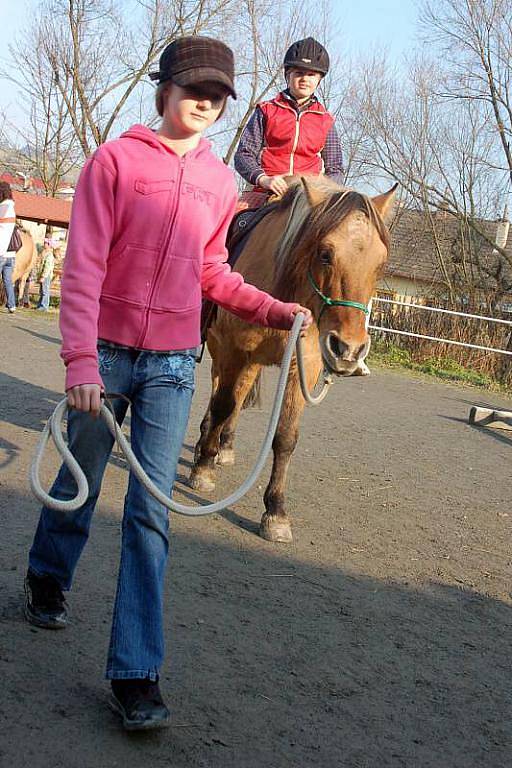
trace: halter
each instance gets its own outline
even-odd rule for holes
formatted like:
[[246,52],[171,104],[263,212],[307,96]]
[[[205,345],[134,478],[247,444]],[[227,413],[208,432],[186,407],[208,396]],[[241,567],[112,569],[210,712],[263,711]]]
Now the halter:
[[307,274],[310,282],[316,294],[322,299],[323,305],[317,322],[319,322],[322,315],[326,307],[335,306],[344,306],[361,310],[367,317],[370,313],[369,306],[355,301],[339,299],[332,299],[324,295],[316,284],[313,277],[310,268]]

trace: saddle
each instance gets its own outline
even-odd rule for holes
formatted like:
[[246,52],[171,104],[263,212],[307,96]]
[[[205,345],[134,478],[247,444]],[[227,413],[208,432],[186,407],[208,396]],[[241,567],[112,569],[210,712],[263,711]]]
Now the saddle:
[[[227,262],[233,269],[246,243],[248,236],[257,225],[271,212],[276,208],[278,203],[274,202],[255,209],[250,209],[244,210],[236,214],[233,218],[228,231],[226,242],[228,253],[228,258]],[[215,319],[217,312],[217,304],[206,299],[202,301],[201,320],[201,341],[203,345],[206,340],[208,329]]]

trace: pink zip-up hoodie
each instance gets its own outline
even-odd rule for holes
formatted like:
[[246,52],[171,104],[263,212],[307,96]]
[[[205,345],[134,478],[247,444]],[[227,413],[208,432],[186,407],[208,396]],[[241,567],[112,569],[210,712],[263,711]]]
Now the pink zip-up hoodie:
[[67,368],[66,389],[85,383],[103,384],[98,369],[97,338],[140,349],[159,350],[176,350],[194,347],[200,343],[200,315],[202,294],[251,323],[285,329],[292,327],[295,304],[283,303],[244,281],[240,274],[232,272],[227,264],[226,234],[238,200],[233,173],[210,151],[210,143],[203,138],[195,149],[180,157],[158,139],[154,131],[137,124],[118,138],[101,146],[86,163],[81,173],[74,199],[62,286],[60,325],[63,341],[61,355]]

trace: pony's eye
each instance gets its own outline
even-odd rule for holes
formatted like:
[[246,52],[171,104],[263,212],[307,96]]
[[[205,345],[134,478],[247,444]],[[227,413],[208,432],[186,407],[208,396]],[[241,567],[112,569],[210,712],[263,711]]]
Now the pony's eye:
[[329,249],[324,248],[319,251],[319,259],[321,264],[326,265],[331,265],[333,260],[331,250]]

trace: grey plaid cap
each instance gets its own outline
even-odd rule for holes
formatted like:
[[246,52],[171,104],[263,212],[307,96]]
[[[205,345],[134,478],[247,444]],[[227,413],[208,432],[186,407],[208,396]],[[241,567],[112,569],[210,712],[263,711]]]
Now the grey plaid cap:
[[181,86],[193,85],[210,81],[224,85],[233,98],[237,98],[234,86],[234,56],[232,50],[226,45],[220,41],[212,38],[200,36],[187,36],[175,40],[166,47],[161,55],[159,62],[159,70],[148,74],[150,78],[161,83],[170,80]]

